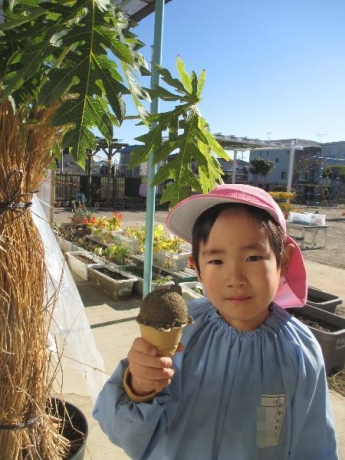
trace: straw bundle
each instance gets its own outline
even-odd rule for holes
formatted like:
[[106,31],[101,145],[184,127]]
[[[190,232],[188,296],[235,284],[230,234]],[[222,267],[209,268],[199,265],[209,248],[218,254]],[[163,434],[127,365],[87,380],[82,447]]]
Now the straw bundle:
[[27,119],[23,122],[23,115],[18,112],[14,113],[10,104],[6,101],[0,104],[0,279],[0,460],[41,459],[52,460],[63,458],[64,440],[60,438],[54,420],[46,414],[46,406],[51,390],[51,377],[48,370],[49,360],[46,347],[49,324],[49,309],[44,309],[45,295],[45,276],[44,253],[41,238],[32,218],[28,203],[42,178],[50,160],[49,156],[56,129],[48,126],[55,107],[44,111],[32,111],[31,116],[34,121],[34,129],[28,128]]

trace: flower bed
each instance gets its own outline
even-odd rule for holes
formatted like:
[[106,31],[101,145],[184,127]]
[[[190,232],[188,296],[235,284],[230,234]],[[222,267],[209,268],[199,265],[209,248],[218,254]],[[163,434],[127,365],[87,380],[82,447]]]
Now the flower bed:
[[88,220],[87,225],[92,231],[99,231],[100,233],[106,231],[110,232],[120,230],[122,222],[122,214],[115,212],[114,211],[111,217],[102,216],[104,217],[97,217],[93,216]]
[[156,264],[162,267],[176,272],[184,270],[188,266],[189,260],[191,254],[190,252],[184,253],[177,253],[175,254],[170,252],[164,251],[160,251],[162,252],[154,253],[153,257]]
[[125,299],[131,296],[134,284],[137,280],[137,278],[129,273],[121,270],[117,267],[101,264],[97,265],[93,265],[89,271],[89,279],[106,293],[116,299]]

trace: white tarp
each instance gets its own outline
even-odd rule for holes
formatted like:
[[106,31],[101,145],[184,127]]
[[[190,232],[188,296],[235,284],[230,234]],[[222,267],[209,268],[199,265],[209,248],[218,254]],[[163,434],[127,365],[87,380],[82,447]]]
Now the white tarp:
[[57,348],[55,352],[56,362],[59,358],[61,371],[58,375],[58,379],[62,382],[62,394],[74,393],[84,395],[89,395],[94,402],[99,392],[107,379],[104,369],[103,359],[95,345],[90,325],[86,316],[83,303],[71,273],[59,246],[54,233],[41,206],[40,200],[35,194],[32,208],[34,221],[39,231],[44,244],[45,258],[48,273],[47,286],[47,300],[53,297],[58,288],[58,295],[53,311],[53,316],[50,329],[51,340],[50,347]]

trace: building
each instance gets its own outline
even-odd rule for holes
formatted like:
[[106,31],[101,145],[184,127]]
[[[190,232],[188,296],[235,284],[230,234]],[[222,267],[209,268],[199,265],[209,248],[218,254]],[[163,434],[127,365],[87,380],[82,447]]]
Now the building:
[[[258,177],[249,171],[248,180],[250,184],[260,183],[264,183],[266,188],[271,189],[276,186],[287,186],[290,178],[292,178],[292,186],[294,181],[293,171],[295,162],[302,156],[305,149],[313,148],[320,149],[317,151],[321,152],[321,148],[320,144],[314,141],[299,139],[283,139],[281,140],[269,141],[276,146],[261,148],[250,149],[249,163],[256,158],[261,158],[274,163],[274,167],[270,173],[264,178]],[[292,149],[294,157],[291,162],[291,155]]]

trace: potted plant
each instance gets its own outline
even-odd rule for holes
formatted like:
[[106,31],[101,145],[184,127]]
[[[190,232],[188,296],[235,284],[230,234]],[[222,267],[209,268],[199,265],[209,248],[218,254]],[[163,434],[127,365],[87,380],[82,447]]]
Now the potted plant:
[[92,212],[88,209],[86,208],[85,203],[83,203],[77,204],[75,200],[73,200],[72,203],[72,222],[76,224],[87,224],[92,216]]
[[[133,25],[121,11],[110,3],[99,0],[74,0],[45,2],[41,0],[2,2],[0,34],[0,227],[2,254],[0,268],[0,341],[0,391],[5,394],[0,403],[1,422],[10,426],[34,420],[29,430],[0,430],[0,443],[4,458],[48,458],[54,460],[62,456],[56,428],[50,419],[44,418],[46,403],[51,394],[52,388],[46,351],[46,339],[49,328],[49,311],[45,306],[45,281],[47,277],[44,261],[42,239],[33,221],[30,208],[32,195],[45,177],[46,170],[64,148],[68,148],[78,164],[85,165],[87,149],[96,150],[95,127],[110,144],[114,136],[113,128],[121,125],[126,115],[125,96],[131,95],[143,122],[149,127],[148,137],[137,139],[143,141],[143,147],[136,150],[134,162],[143,163],[154,151],[154,163],[165,161],[173,151],[182,152],[169,164],[159,169],[153,185],[160,184],[172,177],[174,183],[161,198],[174,204],[188,194],[186,186],[200,192],[207,191],[221,180],[221,170],[217,157],[228,159],[227,155],[209,132],[205,121],[197,108],[204,82],[204,71],[199,79],[194,72],[189,76],[181,59],[177,62],[180,79],[174,78],[163,68],[158,69],[165,81],[175,92],[158,87],[147,90],[138,84],[139,75],[151,75],[139,49],[144,45],[132,31]],[[142,101],[149,101],[151,97],[160,97],[176,104],[176,108],[165,114],[147,114]],[[199,169],[197,177],[192,171],[191,162],[197,160]],[[167,130],[170,134],[168,143],[161,134]]]
[[190,250],[183,249],[184,240],[176,236],[166,234],[162,233],[157,236],[154,232],[154,245],[153,243],[154,253],[153,258],[156,264],[166,269],[177,272],[184,270],[188,265],[191,254]]
[[118,266],[106,264],[89,265],[89,278],[95,285],[114,298],[118,300],[124,300],[132,295],[134,283],[138,280],[135,276],[123,270]]
[[192,281],[188,282],[184,282],[180,283],[181,288],[182,290],[182,294],[185,300],[187,301],[202,297],[204,296],[202,285],[199,281]]
[[[142,296],[143,294],[143,267],[135,265],[125,266],[124,269],[126,271],[137,277],[137,281],[134,284],[133,288],[134,292]],[[152,288],[153,290],[161,288],[165,288],[175,284],[171,276],[167,275],[167,276],[152,272]]]
[[119,245],[114,244],[104,249],[103,248],[102,254],[103,258],[105,258],[107,262],[110,262],[116,265],[122,266],[125,265],[133,265],[132,259],[131,259],[130,255],[130,251],[127,247]]
[[131,253],[134,254],[142,253],[144,248],[145,240],[145,226],[140,227],[131,225],[124,228],[122,233],[115,236],[115,241],[124,246],[128,248]]

